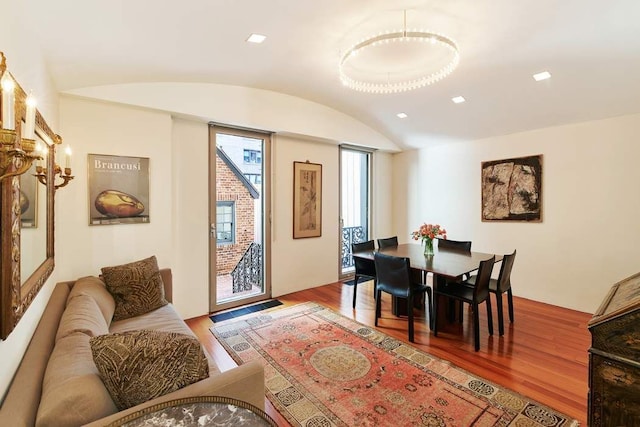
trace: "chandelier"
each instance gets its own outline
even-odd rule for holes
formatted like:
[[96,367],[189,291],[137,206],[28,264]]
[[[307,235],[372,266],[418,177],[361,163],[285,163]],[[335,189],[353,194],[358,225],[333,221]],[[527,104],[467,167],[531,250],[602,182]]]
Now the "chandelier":
[[406,11],[404,11],[403,29],[384,32],[367,38],[355,44],[342,55],[339,64],[339,78],[345,86],[356,91],[375,93],[394,93],[407,91],[430,85],[444,78],[454,71],[459,62],[459,53],[455,42],[443,35],[421,30],[407,30],[406,19]]

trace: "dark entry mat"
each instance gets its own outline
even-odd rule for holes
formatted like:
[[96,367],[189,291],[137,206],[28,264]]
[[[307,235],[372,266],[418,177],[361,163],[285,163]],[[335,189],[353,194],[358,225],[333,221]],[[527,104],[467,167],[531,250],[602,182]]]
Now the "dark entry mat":
[[234,310],[218,314],[212,315],[211,314],[210,318],[214,323],[233,318],[241,316],[258,311],[282,305],[281,301],[275,299],[260,303],[256,304],[246,307],[239,308]]

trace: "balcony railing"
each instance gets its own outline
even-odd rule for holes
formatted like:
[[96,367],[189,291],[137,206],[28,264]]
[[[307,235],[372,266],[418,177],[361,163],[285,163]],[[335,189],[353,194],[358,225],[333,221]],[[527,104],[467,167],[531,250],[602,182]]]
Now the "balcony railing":
[[342,227],[342,251],[341,256],[343,269],[353,267],[354,263],[352,255],[351,248],[352,243],[359,243],[365,241],[367,237],[364,228],[361,226],[354,227]]
[[243,255],[238,263],[231,272],[232,280],[233,293],[248,291],[255,287],[262,289],[262,249],[260,243],[252,242]]

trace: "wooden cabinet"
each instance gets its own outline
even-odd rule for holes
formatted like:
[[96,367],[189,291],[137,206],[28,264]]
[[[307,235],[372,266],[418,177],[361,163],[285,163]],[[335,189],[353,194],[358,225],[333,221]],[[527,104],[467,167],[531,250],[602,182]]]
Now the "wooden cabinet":
[[640,427],[640,272],[613,285],[604,301],[588,324],[592,339],[592,343],[589,353],[589,381],[588,424],[592,426],[611,426]]

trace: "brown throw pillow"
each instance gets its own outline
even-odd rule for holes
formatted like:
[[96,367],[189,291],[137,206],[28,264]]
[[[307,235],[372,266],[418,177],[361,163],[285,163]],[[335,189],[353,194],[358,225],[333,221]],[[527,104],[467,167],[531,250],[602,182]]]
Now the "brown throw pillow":
[[179,333],[145,330],[140,330],[116,334],[102,335],[90,339],[90,344],[95,364],[105,385],[117,407],[122,410],[174,391],[201,380],[209,376],[208,362],[200,344],[195,337]]
[[168,304],[164,296],[164,286],[155,255],[149,258],[123,265],[111,267],[105,267],[101,269],[107,289],[112,295],[115,301],[115,311],[113,317],[113,321],[121,320],[137,316],[151,311]]

